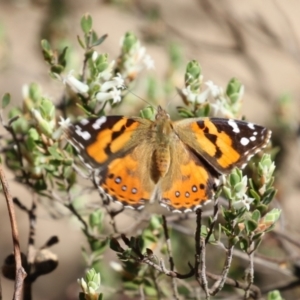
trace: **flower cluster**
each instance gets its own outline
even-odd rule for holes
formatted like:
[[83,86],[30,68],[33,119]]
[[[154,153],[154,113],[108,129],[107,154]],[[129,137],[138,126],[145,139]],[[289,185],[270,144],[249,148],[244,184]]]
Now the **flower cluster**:
[[185,77],[185,88],[181,89],[181,94],[184,99],[184,102],[194,106],[198,110],[200,111],[200,115],[204,113],[200,109],[208,106],[209,110],[206,110],[206,116],[233,118],[237,118],[241,107],[242,100],[244,93],[244,87],[238,80],[234,78],[230,80],[225,91],[220,87],[216,85],[211,81],[205,82],[206,89],[202,90],[203,75],[201,73],[201,69],[197,61],[191,61],[187,66]]

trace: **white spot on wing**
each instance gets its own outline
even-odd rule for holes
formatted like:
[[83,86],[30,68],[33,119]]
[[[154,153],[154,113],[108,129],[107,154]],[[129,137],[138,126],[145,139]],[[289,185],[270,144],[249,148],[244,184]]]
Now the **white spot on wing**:
[[237,124],[233,119],[229,119],[228,122],[229,125],[233,128],[233,132],[239,133],[240,131],[240,130]]
[[256,139],[256,137],[255,136],[251,136],[250,139],[251,141],[255,141]]
[[99,118],[94,122],[95,123],[91,126],[96,130],[97,130],[101,128],[101,125],[107,121],[107,117],[103,116]]
[[247,144],[251,141],[247,138],[243,137],[242,139],[241,137],[240,143],[244,146],[249,145]]
[[255,128],[253,123],[249,123],[247,124],[250,129],[254,130]]
[[76,126],[75,133],[79,136],[85,140],[89,140],[91,138],[91,134],[87,131],[82,131],[82,129],[78,126]]

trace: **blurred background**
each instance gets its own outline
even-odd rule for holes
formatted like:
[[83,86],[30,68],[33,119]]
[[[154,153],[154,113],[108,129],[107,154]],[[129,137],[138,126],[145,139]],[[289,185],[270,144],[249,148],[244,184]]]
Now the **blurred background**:
[[[35,82],[56,102],[61,95],[64,87],[48,77],[48,68],[42,57],[40,45],[41,39],[47,38],[53,47],[70,46],[72,66],[79,69],[83,59],[83,53],[78,45],[76,35],[81,34],[80,20],[84,13],[89,12],[93,19],[93,27],[99,35],[108,34],[108,38],[97,50],[102,53],[107,53],[111,59],[116,59],[120,50],[120,39],[128,30],[137,35],[155,62],[155,69],[143,74],[157,80],[165,80],[173,70],[172,55],[176,56],[177,77],[173,75],[173,85],[183,88],[185,64],[193,58],[202,66],[204,81],[211,80],[216,84],[224,87],[233,76],[237,78],[245,85],[245,94],[242,112],[252,122],[262,124],[273,130],[273,142],[279,151],[276,159],[277,171],[276,186],[279,191],[273,205],[283,209],[283,214],[275,232],[268,236],[264,253],[267,257],[275,248],[283,251],[273,252],[273,261],[257,260],[258,285],[264,289],[284,287],[283,296],[287,299],[300,299],[296,275],[299,256],[299,247],[300,219],[299,191],[300,187],[299,144],[298,137],[300,102],[300,36],[299,1],[291,0],[287,3],[271,0],[249,2],[229,0],[218,1],[198,0],[164,0],[108,0],[104,1],[88,0],[19,0],[9,1],[1,0],[0,5],[0,94],[11,93],[13,105],[21,105],[23,85]],[[42,208],[38,208],[36,245],[43,245],[47,236],[58,235],[60,242],[52,248],[59,258],[59,266],[53,273],[38,279],[34,286],[34,299],[48,300],[57,299],[75,299],[77,288],[76,279],[83,275],[84,263],[81,254],[81,246],[84,240],[76,220],[67,216],[54,219]],[[11,233],[4,198],[0,196],[2,200],[0,204],[0,262],[12,251]],[[30,204],[31,195],[24,187],[15,183],[13,173],[7,173],[13,195],[18,197],[26,204]],[[22,247],[26,248],[29,228],[27,216],[17,210]],[[156,102],[164,107],[177,105],[179,100],[174,89],[173,96],[166,98],[158,91]],[[11,299],[14,283],[2,278],[3,299]],[[140,97],[145,97],[146,79],[142,78],[135,93]],[[145,104],[136,97],[136,105],[128,114],[137,113]],[[288,238],[294,239],[292,244]]]

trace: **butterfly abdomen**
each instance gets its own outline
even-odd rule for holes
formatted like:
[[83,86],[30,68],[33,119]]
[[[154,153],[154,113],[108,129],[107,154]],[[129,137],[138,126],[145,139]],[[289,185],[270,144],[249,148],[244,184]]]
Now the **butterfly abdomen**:
[[151,171],[152,175],[152,180],[156,183],[160,180],[158,179],[165,177],[169,169],[170,165],[170,161],[171,157],[170,156],[170,152],[169,148],[164,145],[159,145],[155,151],[153,152],[152,161]]

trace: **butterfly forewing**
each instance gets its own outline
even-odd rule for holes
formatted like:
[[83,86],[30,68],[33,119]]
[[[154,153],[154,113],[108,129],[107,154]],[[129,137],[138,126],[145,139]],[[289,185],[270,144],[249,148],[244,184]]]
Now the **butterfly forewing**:
[[132,137],[140,124],[136,120],[120,116],[103,116],[103,117],[88,119],[84,119],[68,127],[67,132],[68,139],[76,149],[83,160],[90,168],[100,168],[105,165],[114,157],[122,156],[129,149],[133,147],[137,144],[137,140],[134,144]]
[[199,154],[212,166],[220,173],[228,173],[235,167],[244,167],[248,160],[256,153],[266,146],[270,140],[271,132],[264,127],[255,124],[237,120],[218,118],[205,118],[200,120],[180,121],[176,122],[175,130],[178,131],[179,138],[193,149]]

